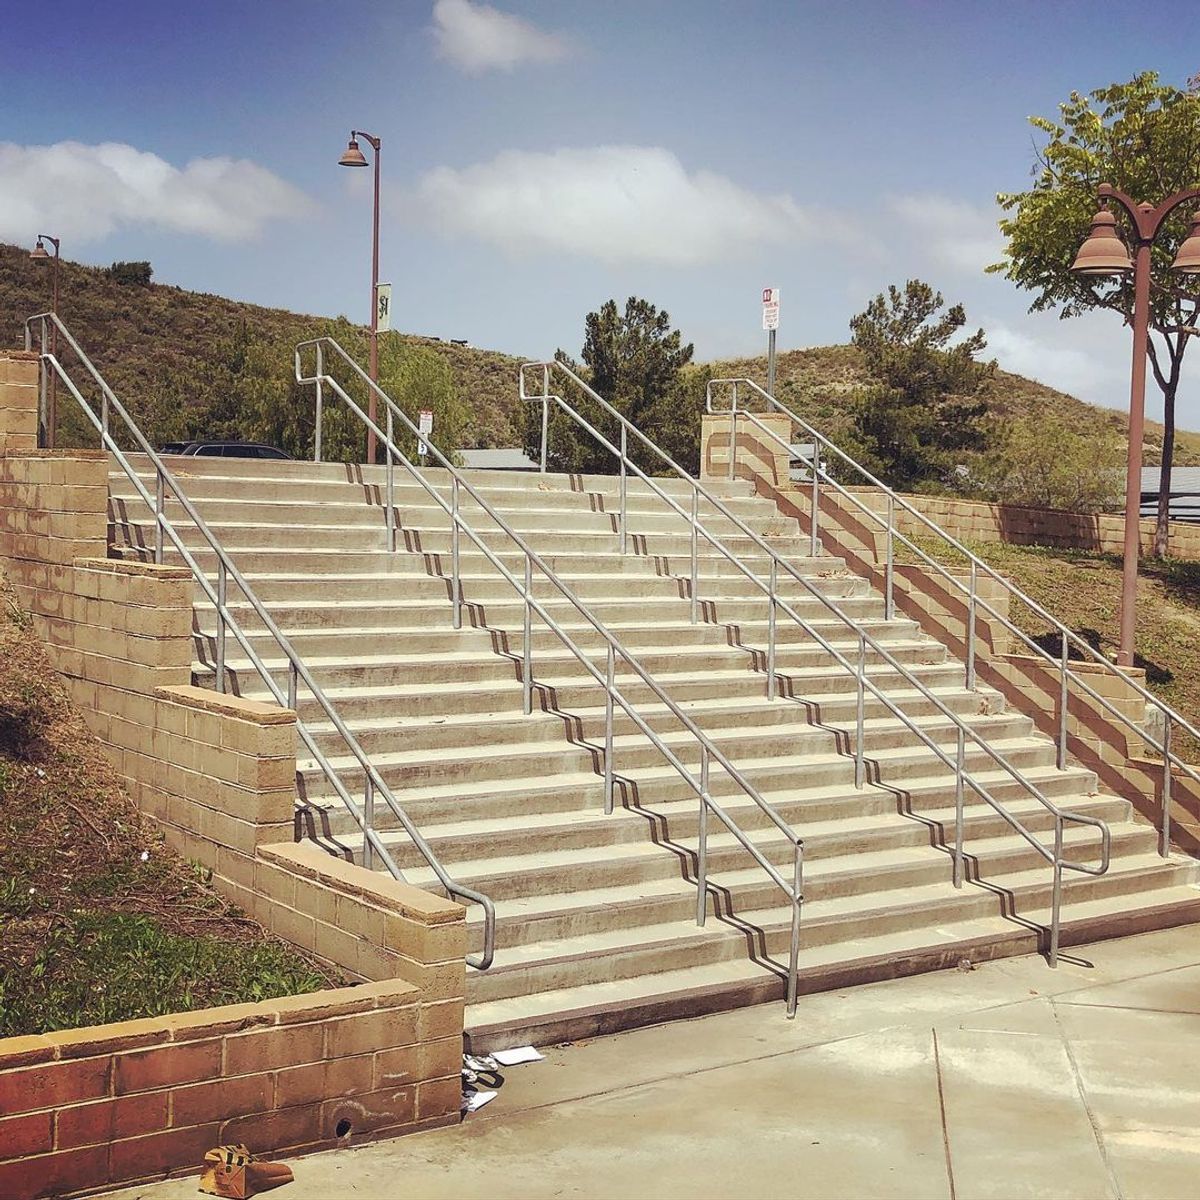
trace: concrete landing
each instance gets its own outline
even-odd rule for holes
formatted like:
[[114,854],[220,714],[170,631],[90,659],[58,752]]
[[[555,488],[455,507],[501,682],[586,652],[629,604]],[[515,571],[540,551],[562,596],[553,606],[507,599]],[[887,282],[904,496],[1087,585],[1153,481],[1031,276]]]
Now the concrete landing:
[[[1011,959],[803,998],[796,1021],[786,1022],[782,1005],[771,1004],[550,1049],[545,1062],[510,1069],[498,1099],[457,1127],[293,1161],[297,1181],[279,1194],[289,1200],[417,1198],[421,1200],[523,1200],[541,1197],[895,1197],[904,1200],[1038,1197],[1129,1200],[1193,1200],[1200,1192],[1200,930],[1193,926],[1071,949],[1056,972],[1038,958]],[[191,1200],[197,1182],[191,1177],[114,1193],[125,1200]]]

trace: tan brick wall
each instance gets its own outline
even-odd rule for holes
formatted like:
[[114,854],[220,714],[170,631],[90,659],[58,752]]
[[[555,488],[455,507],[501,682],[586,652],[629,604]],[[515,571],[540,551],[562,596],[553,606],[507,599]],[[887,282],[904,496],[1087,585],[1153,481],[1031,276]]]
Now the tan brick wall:
[[[918,510],[956,538],[1107,552],[1119,554],[1123,551],[1124,519],[1122,515],[1073,513],[1065,511],[973,502],[950,497],[910,495],[905,498]],[[1200,559],[1200,527],[1173,521],[1170,526],[1170,551],[1173,556],[1188,559]],[[1146,519],[1141,521],[1141,544],[1144,552],[1152,552],[1155,521]],[[917,517],[902,513],[899,525],[904,532],[927,532]]]
[[[740,416],[736,420],[736,439],[735,478],[752,480],[765,479],[777,486],[786,484],[790,477],[790,453],[766,435],[746,417]],[[702,418],[701,439],[701,479],[729,479],[731,420],[730,414],[704,414]],[[787,442],[790,432],[790,420],[779,414],[756,414],[754,418]]]
[[37,353],[21,351],[0,351],[0,455],[33,451],[37,445],[39,363]]

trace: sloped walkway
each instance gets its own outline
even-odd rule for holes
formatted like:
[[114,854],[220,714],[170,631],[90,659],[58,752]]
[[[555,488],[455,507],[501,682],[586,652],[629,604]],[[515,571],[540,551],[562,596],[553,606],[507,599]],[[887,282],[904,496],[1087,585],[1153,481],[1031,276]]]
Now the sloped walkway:
[[[391,1199],[503,1200],[548,1197],[896,1197],[904,1200],[1038,1197],[1194,1200],[1200,1175],[1200,927],[1188,927],[1072,949],[1056,973],[1032,957],[803,998],[797,1020],[785,1022],[781,1003],[555,1048],[543,1063],[511,1068],[498,1098],[459,1127],[295,1161],[296,1182],[278,1193],[282,1200]],[[170,1200],[196,1195],[194,1177],[123,1191],[119,1197]]]

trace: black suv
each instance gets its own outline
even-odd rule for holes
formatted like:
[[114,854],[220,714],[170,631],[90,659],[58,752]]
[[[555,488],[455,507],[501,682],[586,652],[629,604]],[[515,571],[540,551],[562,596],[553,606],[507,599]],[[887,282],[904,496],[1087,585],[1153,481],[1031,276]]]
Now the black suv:
[[223,457],[257,459],[291,460],[291,456],[279,449],[265,444],[257,443],[229,441],[194,441],[189,443],[177,442],[164,443],[160,448],[160,453],[165,454],[205,457]]

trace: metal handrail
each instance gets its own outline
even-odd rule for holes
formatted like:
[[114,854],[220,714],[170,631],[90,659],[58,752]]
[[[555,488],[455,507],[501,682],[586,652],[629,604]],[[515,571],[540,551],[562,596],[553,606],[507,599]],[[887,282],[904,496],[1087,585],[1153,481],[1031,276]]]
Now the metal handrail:
[[[632,471],[672,508],[690,522],[692,617],[697,619],[697,534],[703,537],[768,597],[767,696],[776,698],[774,657],[777,610],[784,612],[856,679],[857,693],[856,786],[864,786],[863,692],[869,690],[956,775],[956,828],[954,858],[954,886],[961,886],[964,875],[963,785],[967,785],[1044,858],[1054,870],[1049,959],[1053,966],[1057,961],[1062,870],[1067,869],[1090,875],[1105,874],[1110,863],[1111,833],[1106,821],[1059,807],[876,640],[776,552],[774,548],[564,363],[552,360],[521,365],[518,391],[523,400],[542,403],[541,466],[546,467],[550,403],[554,403],[618,459],[620,474],[620,526],[624,546],[627,521],[627,473]],[[1055,817],[1054,850],[1050,850],[965,769],[965,740],[969,739]],[[953,760],[894,700],[866,678],[865,662],[867,646],[956,726],[958,748]],[[857,635],[858,653],[854,664],[776,592],[781,569]],[[699,521],[699,500],[701,496],[770,559],[769,577],[766,581]],[[613,444],[549,386],[552,371],[559,371],[619,423],[620,447]],[[692,499],[690,514],[628,456],[628,438],[631,434],[658,457],[671,472],[688,483]],[[1096,867],[1062,858],[1063,828],[1065,820],[1091,826],[1101,833],[1100,863]],[[526,371],[541,371],[542,391],[536,396],[526,388]]]
[[[887,539],[885,574],[889,594],[893,572],[892,543],[897,540],[965,595],[971,612],[980,609],[998,621],[1036,655],[1050,663],[1060,674],[1057,746],[1060,765],[1065,761],[1067,750],[1067,697],[1069,681],[1162,756],[1162,812],[1159,851],[1165,858],[1169,853],[1172,794],[1172,767],[1200,784],[1200,770],[1183,760],[1171,748],[1173,727],[1178,727],[1200,741],[1200,729],[1124,672],[1011,581],[852,458],[776,398],[749,379],[711,380],[706,398],[706,408],[713,413],[713,388],[732,384],[731,409],[731,427],[735,425],[739,412],[764,434],[789,449],[791,444],[761,422],[751,410],[737,408],[737,388],[744,385],[814,439],[814,444],[823,446],[889,499],[886,519],[840,483],[820,464],[820,453],[814,453],[813,472],[884,527]],[[1068,646],[1075,646],[1087,660],[1102,666],[1107,674],[1116,675],[1146,703],[1161,714],[1163,725],[1162,741],[1157,741],[1143,723],[1137,722],[1070,668]],[[1053,628],[1060,638],[1062,649],[1058,659],[1023,631],[1006,615],[977,593],[977,576],[981,571]],[[895,510],[897,505],[967,560],[970,566],[969,582],[954,574],[896,527]],[[974,638],[968,641],[968,654],[973,660]]]
[[[395,444],[393,437],[395,419],[421,441],[422,435],[407,415],[332,337],[323,337],[300,343],[295,352],[296,383],[315,385],[322,404],[326,385],[376,436],[384,447],[389,545],[395,542],[394,469],[401,465],[449,517],[451,529],[451,603],[454,628],[461,627],[462,591],[460,561],[460,534],[465,534],[524,601],[522,668],[524,712],[531,713],[533,687],[532,620],[535,613],[605,690],[605,812],[614,812],[614,706],[618,705],[695,794],[699,802],[697,862],[697,926],[705,925],[707,905],[707,819],[710,811],[789,899],[792,915],[786,993],[787,1015],[793,1017],[797,1008],[801,909],[803,901],[803,841],[723,752],[686,713],[598,616],[579,598],[517,530],[513,528],[428,438],[424,438],[428,453],[450,474],[451,494],[449,502]],[[793,846],[793,871],[790,883],[711,794],[709,785],[711,764],[715,762]],[[623,661],[695,740],[701,753],[697,775],[670,748],[615,683],[616,660]],[[604,641],[606,666],[603,672],[532,593],[535,568]],[[524,576],[520,581],[461,513],[461,493],[471,498],[524,556]],[[386,429],[374,422],[325,368],[324,353],[329,348],[385,406]],[[315,372],[306,376],[302,362],[305,350],[315,351]]]
[[[226,628],[230,631],[279,705],[295,710],[300,682],[307,687],[363,771],[366,779],[362,811],[297,712],[297,733],[364,834],[364,865],[370,867],[376,854],[394,878],[404,880],[403,873],[373,827],[375,794],[381,795],[449,896],[479,904],[484,912],[484,945],[479,958],[467,957],[468,964],[482,970],[492,965],[495,943],[495,906],[489,897],[457,882],[449,875],[300,658],[162,460],[57,315],[43,312],[25,321],[25,349],[32,349],[34,323],[40,326],[40,361],[63,380],[74,399],[99,433],[103,447],[111,453],[155,517],[155,563],[163,563],[165,536],[184,560],[217,614],[216,675],[218,691],[225,692]],[[227,606],[228,581],[234,582],[289,662],[287,691],[279,686]],[[215,587],[189,551],[165,511],[165,496],[170,491],[216,555],[219,575]],[[48,325],[63,336],[101,392],[101,413],[98,417],[56,357],[46,351]],[[153,497],[108,428],[112,411],[116,413],[155,469],[155,491]]]

